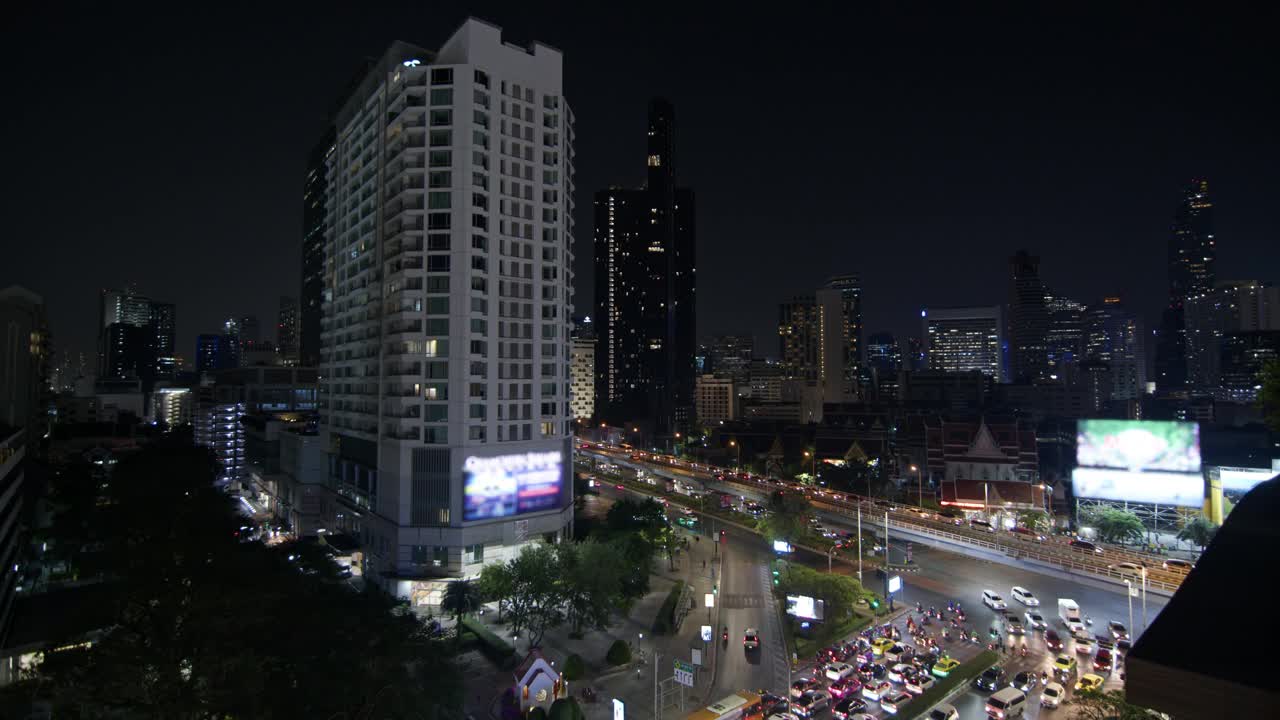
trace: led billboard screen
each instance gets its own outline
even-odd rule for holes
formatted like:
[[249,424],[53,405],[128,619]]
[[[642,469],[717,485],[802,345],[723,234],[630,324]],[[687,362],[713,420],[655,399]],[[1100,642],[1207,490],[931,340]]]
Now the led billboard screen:
[[1197,423],[1164,421],[1100,420],[1079,420],[1077,442],[1077,466],[1087,468],[1110,468],[1133,471],[1156,470],[1199,474],[1201,470],[1199,427]]
[[822,621],[824,617],[824,601],[807,596],[795,596],[789,595],[785,597],[787,602],[786,613],[802,619]]
[[1078,498],[1099,499],[1152,504],[1197,507],[1202,505],[1204,496],[1204,479],[1200,474],[1153,471],[1145,472],[1133,472],[1125,470],[1098,468],[1076,468],[1072,474],[1073,494]]
[[558,451],[521,453],[489,457],[468,456],[464,462],[464,505],[463,520],[468,521],[493,519],[559,508],[562,491],[562,453]]
[[1280,475],[1280,471],[1252,468],[1234,468],[1222,467],[1219,471],[1222,491],[1235,494],[1244,494],[1260,483]]

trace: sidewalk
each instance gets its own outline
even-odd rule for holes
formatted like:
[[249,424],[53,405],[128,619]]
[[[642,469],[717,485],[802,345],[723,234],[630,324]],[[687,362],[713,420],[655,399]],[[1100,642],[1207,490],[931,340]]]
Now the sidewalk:
[[[690,540],[688,551],[677,553],[672,571],[664,554],[654,557],[649,594],[637,600],[626,617],[618,617],[606,631],[586,631],[581,638],[570,638],[568,626],[549,629],[542,638],[541,653],[558,668],[570,654],[578,653],[587,668],[583,678],[569,685],[589,720],[612,720],[612,698],[624,701],[628,715],[653,717],[655,688],[653,653],[659,653],[658,679],[672,678],[674,659],[691,660],[690,647],[701,647],[700,626],[706,623],[718,628],[716,615],[709,624],[702,597],[712,591],[712,572],[718,573],[713,543],[705,536],[695,542],[691,533],[681,530]],[[498,717],[501,693],[515,682],[510,672],[501,671],[474,652],[463,656],[468,666],[465,711],[479,720]],[[677,579],[689,584],[694,605],[677,631],[670,635],[654,636],[654,621]],[[515,645],[517,657],[523,658],[529,651],[527,635],[513,642],[508,627],[497,624],[496,605],[477,618],[490,630]],[[703,668],[697,672],[695,687],[685,689],[685,708],[695,707],[712,683],[711,660],[704,653]],[[618,639],[628,642],[633,650],[633,661],[629,666],[609,667],[604,658],[610,646]],[[578,691],[585,687],[593,688],[599,697],[595,703],[582,702]]]

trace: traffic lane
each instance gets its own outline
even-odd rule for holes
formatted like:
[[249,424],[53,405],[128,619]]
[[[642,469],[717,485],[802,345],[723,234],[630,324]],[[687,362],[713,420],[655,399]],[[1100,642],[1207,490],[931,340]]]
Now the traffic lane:
[[[720,605],[718,616],[721,627],[715,630],[720,652],[717,662],[717,681],[712,699],[745,689],[775,689],[779,686],[775,660],[778,653],[785,651],[777,619],[769,617],[772,607],[767,596],[772,588],[764,586],[763,581],[770,557],[759,544],[759,538],[738,531],[728,530],[725,544],[719,545],[723,555],[717,600]],[[744,633],[749,627],[760,632],[761,647],[757,650],[746,650],[743,644]],[[727,643],[719,639],[724,626],[728,627],[729,638]]]

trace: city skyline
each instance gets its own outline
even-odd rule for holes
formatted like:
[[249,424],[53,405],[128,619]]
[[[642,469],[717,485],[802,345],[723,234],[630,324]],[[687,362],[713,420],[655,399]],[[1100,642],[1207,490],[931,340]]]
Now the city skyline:
[[[567,52],[567,89],[591,87],[578,110],[584,128],[577,223],[590,222],[583,193],[613,182],[640,184],[630,159],[643,152],[640,113],[649,94],[668,95],[683,116],[682,166],[688,185],[700,188],[700,334],[750,333],[766,348],[778,302],[838,271],[864,275],[865,330],[909,337],[921,305],[986,305],[1005,300],[1006,257],[1020,247],[1040,257],[1044,284],[1081,301],[1121,293],[1152,329],[1167,298],[1164,256],[1180,190],[1196,176],[1210,179],[1217,207],[1218,278],[1280,279],[1279,229],[1267,201],[1276,187],[1275,99],[1248,89],[1266,86],[1260,46],[1240,27],[1227,42],[1214,37],[1219,20],[1171,13],[1146,18],[1136,40],[1125,30],[1139,18],[1119,18],[1114,30],[1090,28],[1091,57],[1072,58],[1074,44],[1037,29],[1051,17],[1066,29],[1086,27],[1088,17],[1025,9],[1006,19],[1000,42],[956,44],[943,17],[921,25],[893,11],[817,29],[804,17],[784,18],[767,37],[750,15],[731,22],[694,13],[683,27],[657,29],[651,20],[597,10],[558,17],[516,7],[476,12],[503,25],[513,37],[538,37]],[[461,6],[410,16],[393,28],[369,18],[340,26],[323,9],[303,19],[310,33],[283,39],[273,32],[290,14],[269,9],[261,28],[231,40],[154,39],[146,63],[153,88],[83,87],[94,102],[118,108],[97,127],[63,134],[57,153],[90,151],[81,144],[108,132],[120,145],[95,139],[84,181],[88,215],[108,219],[100,228],[72,222],[49,228],[40,203],[15,202],[15,234],[48,237],[48,242],[22,243],[0,281],[24,283],[47,298],[58,348],[91,353],[95,332],[84,310],[99,288],[134,284],[179,306],[178,352],[190,362],[197,334],[218,331],[220,318],[237,313],[275,318],[277,297],[299,293],[301,174],[335,98],[360,62],[396,38],[431,46],[468,14]],[[220,58],[194,64],[209,86],[253,106],[269,96],[282,105],[232,146],[189,143],[195,124],[145,137],[131,134],[191,69],[175,58]],[[753,85],[753,68],[721,57],[745,35],[776,49],[768,78],[791,77],[794,89],[780,98],[802,117],[843,117],[838,131],[793,121],[815,141],[751,158],[741,145],[767,127],[761,119],[743,123],[735,108]],[[37,74],[17,72],[20,91],[47,103],[43,128],[15,118],[17,129],[37,136],[61,129],[63,96],[27,82]],[[126,146],[141,153],[166,182],[160,191],[143,177],[111,187],[106,174]],[[128,29],[122,28],[94,57],[102,71],[138,72]],[[591,306],[592,269],[584,238],[577,239],[577,313]],[[18,170],[52,182],[46,148],[37,143],[18,148]],[[11,52],[50,31],[60,19],[35,10],[14,25],[25,32]],[[809,60],[789,60],[788,23],[815,33],[803,42],[822,71],[808,72]],[[249,122],[242,110],[184,98],[186,113]],[[63,27],[72,41],[102,29],[91,11]],[[275,76],[297,64],[305,56],[308,69],[280,98]],[[702,63],[714,93],[677,70],[687,59]],[[1017,67],[1001,59],[1042,43],[1050,50]],[[832,79],[856,84],[854,97],[812,91]],[[1201,61],[1189,69],[1176,61],[1185,45],[1203,48]],[[1100,122],[1080,110],[1096,92],[1108,115]],[[632,57],[661,44],[672,50],[650,63]],[[189,259],[205,271],[171,272],[174,258]],[[1196,103],[1177,100],[1183,81],[1197,87]],[[897,53],[888,47],[908,29],[918,33]],[[853,39],[870,64],[842,55]],[[982,17],[955,18],[981,36]],[[949,108],[941,113],[917,99],[932,95]],[[228,41],[258,61],[229,56]],[[1089,212],[1078,212],[1081,191],[1089,195]],[[787,177],[814,177],[812,187],[788,181]],[[85,258],[70,268],[58,260],[67,255]],[[207,17],[210,29],[231,19]]]

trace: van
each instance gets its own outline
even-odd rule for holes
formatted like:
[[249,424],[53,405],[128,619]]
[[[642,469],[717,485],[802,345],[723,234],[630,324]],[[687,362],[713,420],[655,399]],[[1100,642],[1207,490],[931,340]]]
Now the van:
[[1007,605],[1003,598],[998,594],[991,590],[983,590],[982,597],[983,604],[994,610],[1007,610]]
[[1029,607],[1034,607],[1039,606],[1040,602],[1031,591],[1019,586],[1014,586],[1011,590],[1011,595],[1013,599]]
[[1021,717],[1026,707],[1026,694],[1014,687],[1007,687],[995,693],[988,698],[985,709],[988,716],[1002,720],[1009,718]]
[[974,519],[969,521],[969,524],[972,529],[994,533],[995,529],[988,521]]

